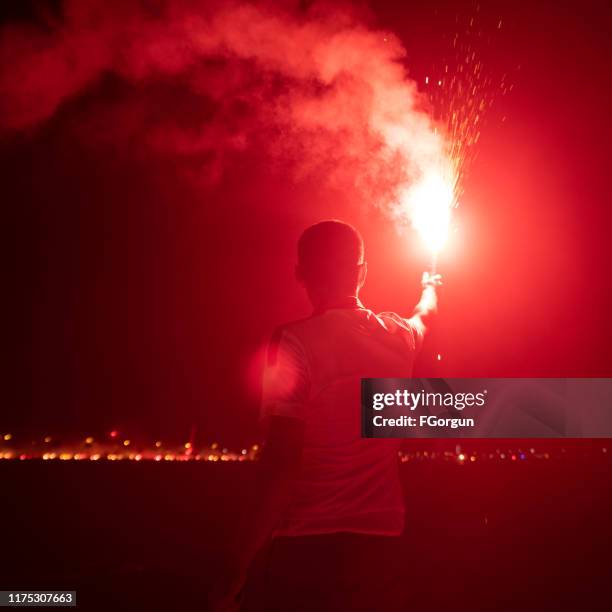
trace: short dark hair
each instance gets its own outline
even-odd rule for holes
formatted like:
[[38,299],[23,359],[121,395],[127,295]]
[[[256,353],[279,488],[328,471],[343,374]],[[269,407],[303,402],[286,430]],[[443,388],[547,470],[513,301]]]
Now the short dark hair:
[[363,263],[364,251],[363,239],[357,229],[350,224],[333,219],[320,222],[306,229],[302,234],[298,242],[298,264],[303,280],[307,283],[332,289],[355,289],[358,279],[358,266]]

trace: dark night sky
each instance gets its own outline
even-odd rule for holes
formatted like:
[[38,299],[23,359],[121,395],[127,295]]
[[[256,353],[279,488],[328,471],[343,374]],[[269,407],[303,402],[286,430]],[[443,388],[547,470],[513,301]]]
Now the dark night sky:
[[[303,227],[321,218],[336,216],[355,223],[364,234],[371,277],[362,297],[371,308],[408,312],[416,299],[423,256],[396,234],[389,221],[374,209],[354,209],[347,194],[322,193],[312,184],[293,185],[251,153],[236,159],[215,187],[196,190],[185,181],[180,160],[131,159],[76,138],[74,126],[86,121],[97,97],[120,96],[123,85],[107,79],[64,107],[52,120],[26,133],[5,135],[0,138],[4,218],[5,320],[9,363],[2,420],[10,428],[44,431],[97,431],[116,427],[143,436],[182,435],[195,423],[202,439],[251,440],[255,434],[257,356],[274,325],[309,314],[305,298],[292,281],[294,243]],[[492,73],[511,72],[512,93],[497,100],[488,117],[456,220],[460,228],[455,248],[448,249],[440,266],[446,280],[438,328],[429,343],[445,356],[437,373],[448,376],[612,376],[612,288],[609,246],[612,224],[610,204],[610,20],[605,2],[483,3],[482,18],[492,23],[502,17],[504,25],[495,43],[478,50]],[[418,80],[439,64],[455,28],[455,15],[470,14],[471,2],[375,3],[371,13],[379,26],[395,31],[407,48],[409,72]],[[29,14],[16,3],[4,7],[4,20]],[[422,373],[434,373],[425,353],[419,367]]]

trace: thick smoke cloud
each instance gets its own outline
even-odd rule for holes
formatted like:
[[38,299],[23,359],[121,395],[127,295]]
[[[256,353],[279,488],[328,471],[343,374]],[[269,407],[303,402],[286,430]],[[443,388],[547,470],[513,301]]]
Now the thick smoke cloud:
[[404,191],[444,157],[444,143],[432,126],[414,82],[409,79],[404,66],[405,52],[399,40],[391,34],[364,27],[350,10],[339,10],[316,4],[307,9],[276,5],[226,2],[69,0],[63,3],[61,17],[37,25],[9,24],[0,34],[0,130],[31,130],[54,117],[73,100],[91,97],[109,80],[128,89],[130,94],[112,96],[103,104],[83,106],[79,119],[88,138],[116,141],[138,153],[144,152],[196,161],[199,173],[217,178],[233,155],[253,149],[270,160],[288,163],[295,178],[317,176],[336,186],[348,186],[367,200],[390,208]]

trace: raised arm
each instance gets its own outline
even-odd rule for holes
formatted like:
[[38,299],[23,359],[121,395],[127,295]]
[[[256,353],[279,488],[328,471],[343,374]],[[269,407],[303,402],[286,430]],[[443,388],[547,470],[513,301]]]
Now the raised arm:
[[437,311],[437,297],[436,288],[442,284],[441,275],[424,272],[421,281],[423,289],[421,296],[409,320],[424,334],[431,318]]

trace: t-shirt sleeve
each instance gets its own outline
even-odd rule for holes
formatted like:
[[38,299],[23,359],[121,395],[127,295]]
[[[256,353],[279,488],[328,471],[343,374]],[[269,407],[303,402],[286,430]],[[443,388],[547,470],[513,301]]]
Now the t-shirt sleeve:
[[400,334],[404,337],[411,350],[415,351],[419,351],[423,343],[425,332],[424,326],[417,320],[411,318],[407,319],[393,312],[384,312],[377,315],[386,322],[393,332]]
[[286,330],[280,329],[273,336],[269,344],[263,378],[261,414],[262,419],[272,416],[284,416],[305,419],[305,407],[309,392],[310,380],[308,364],[303,346],[295,336]]

